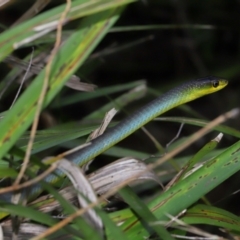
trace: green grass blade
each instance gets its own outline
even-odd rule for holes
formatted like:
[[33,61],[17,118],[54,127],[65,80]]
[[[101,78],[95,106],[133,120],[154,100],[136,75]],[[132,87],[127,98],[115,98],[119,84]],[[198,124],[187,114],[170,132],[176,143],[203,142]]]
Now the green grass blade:
[[[53,64],[51,77],[49,83],[49,89],[45,98],[44,106],[46,106],[60,90],[69,77],[74,71],[78,67],[80,66],[112,25],[117,19],[122,9],[111,9],[111,10],[94,15],[87,18],[82,23],[81,29],[75,32],[67,41],[54,58],[54,64]],[[41,72],[27,90],[23,94],[1,122],[0,123],[0,160],[4,155],[13,145],[19,137],[30,125],[33,119],[37,101],[42,85],[44,77],[44,72]]]
[[127,235],[116,225],[104,211],[97,210],[97,212],[101,218],[103,222],[106,229],[106,235],[115,240],[123,240],[121,239],[127,240],[129,239]]
[[[65,8],[65,4],[60,6],[39,15],[30,20],[19,25],[6,31],[0,35],[0,46],[1,50],[0,55],[0,61],[6,56],[16,49],[20,47],[22,41],[28,43],[48,33],[48,32],[52,31],[57,27],[50,27],[48,23],[53,23],[59,20],[61,14]],[[122,0],[118,1],[106,0],[91,1],[85,0],[77,0],[72,3],[71,8],[67,16],[66,22],[67,22],[83,17],[102,11],[120,6],[134,1],[132,0]],[[28,39],[28,41],[25,40]]]
[[108,111],[113,108],[120,109],[122,108],[131,102],[143,97],[145,94],[146,90],[146,86],[147,85],[143,84],[120,96],[109,103],[98,109],[90,114],[83,119],[85,120],[89,120],[103,118],[107,111]]
[[[212,160],[207,163],[198,170],[172,187],[164,193],[153,200],[149,205],[149,207],[154,214],[158,220],[165,221],[169,221],[167,214],[175,216],[188,207],[194,203],[200,198],[217,186],[222,182],[235,173],[240,169],[240,162],[238,154],[240,150],[240,141],[239,141],[233,145]],[[140,222],[135,218],[133,217],[121,226],[124,231],[129,231],[134,232],[135,237],[139,236],[139,226]],[[142,235],[148,236],[147,231],[142,227]]]
[[[120,196],[121,196],[128,205],[134,210],[136,214],[140,216],[141,220],[147,225],[145,227],[151,236],[153,233],[153,229],[159,237],[165,239],[173,240],[174,239],[163,226],[159,225],[150,225],[152,222],[152,224],[157,221],[157,218],[152,214],[148,208],[139,198],[132,190],[130,187],[125,187],[119,191]],[[128,233],[129,239],[136,239],[136,237],[139,239],[141,238],[141,235],[137,235],[139,236],[133,235],[132,237],[130,229],[127,233]],[[141,231],[141,229],[138,230]]]
[[197,205],[189,209],[181,220],[188,224],[204,224],[211,225],[227,229],[228,230],[232,230],[237,231],[240,235],[240,217],[237,216],[225,210],[212,206],[211,206],[200,204]]
[[[209,123],[210,122],[205,120],[199,119],[190,118],[178,117],[161,117],[154,120],[159,121],[164,121],[175,122],[189,124],[191,125],[203,127]],[[240,131],[230,127],[222,125],[220,125],[215,127],[212,129],[235,137],[240,138]]]
[[42,213],[28,206],[29,207],[19,205],[15,205],[10,203],[2,202],[0,202],[0,211],[1,211],[0,215],[4,213],[4,214],[8,213],[9,214],[17,215],[22,217],[29,218],[35,221],[46,225],[51,226],[58,222],[58,221],[49,216],[48,214]]
[[183,178],[187,172],[188,172],[193,168],[195,164],[200,163],[205,156],[209,153],[215,149],[219,142],[218,140],[214,139],[213,139],[202,147],[188,162],[183,168],[185,170],[183,170],[179,179],[179,180]]
[[93,92],[84,93],[84,92],[80,94],[78,93],[74,94],[61,98],[61,102],[58,101],[60,100],[53,101],[53,103],[51,103],[50,108],[54,108],[53,109],[60,107],[58,106],[64,107],[62,106],[67,106],[75,103],[85,101],[91,99],[97,98],[98,97],[107,96],[110,94],[111,94],[123,91],[128,90],[130,89],[146,83],[145,81],[134,81],[136,82],[131,82],[129,83],[111,86],[97,89],[97,91]]
[[[36,153],[64,143],[77,138],[88,135],[89,134],[99,126],[100,125],[93,125],[90,127],[83,127],[85,128],[76,127],[77,124],[72,124],[72,129],[67,129],[69,128],[64,129],[64,125],[62,126],[62,130],[58,129],[51,129],[40,131],[38,131],[33,144],[32,153]],[[18,140],[17,145],[19,147],[23,150],[25,150],[28,142],[29,140],[29,134],[30,133],[26,134]]]

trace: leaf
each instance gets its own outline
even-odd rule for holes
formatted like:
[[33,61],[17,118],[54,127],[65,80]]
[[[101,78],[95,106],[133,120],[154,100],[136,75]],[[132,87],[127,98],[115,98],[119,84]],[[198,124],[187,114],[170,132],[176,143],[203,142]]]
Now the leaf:
[[[158,224],[158,225],[153,224],[157,219],[151,212],[148,208],[138,197],[131,189],[130,187],[125,187],[119,191],[120,196],[124,199],[125,202],[127,202],[137,215],[140,216],[141,220],[145,222],[145,223],[148,227],[145,226],[150,235],[153,233],[152,228],[160,238],[172,240],[175,239],[168,232],[165,228],[165,227]],[[136,239],[136,236],[131,234],[131,229],[129,229],[128,233],[129,239]]]
[[189,209],[181,220],[188,224],[204,224],[216,226],[227,229],[228,230],[232,230],[236,231],[240,233],[240,218],[237,216],[225,210],[212,206],[211,206],[200,204],[197,205]]
[[[133,176],[142,172],[146,171],[147,167],[147,165],[143,162],[141,160],[129,157],[126,157],[113,162],[114,163],[108,164],[109,165],[103,167],[92,174],[88,176],[91,183],[96,192],[100,195],[101,195],[114,188],[118,187],[119,185],[127,180]],[[138,182],[142,180],[153,180],[157,182],[161,187],[161,183],[158,178],[154,173],[155,172],[148,172],[150,171],[143,173],[140,177],[136,178],[138,179],[132,180]]]
[[[149,203],[149,207],[159,221],[167,221],[168,219],[167,214],[174,216],[178,215],[182,211],[190,206],[207,193],[222,182],[235,173],[240,170],[240,161],[239,157],[240,147],[240,141],[238,141],[222,153],[206,163],[199,169],[172,187]],[[142,227],[140,231],[138,226],[142,224],[134,217],[133,217],[128,220],[121,226],[124,231],[131,231],[134,236],[148,236],[148,232]]]
[[[61,159],[58,163],[58,169],[59,169],[64,172],[69,179],[72,183],[77,193],[79,203],[82,208],[83,208],[87,207],[89,203],[97,201],[97,197],[89,181],[86,177],[81,169],[73,163],[69,161],[66,159]],[[94,209],[89,209],[84,215],[84,219],[87,221],[94,231],[98,232],[101,236],[104,236],[103,228],[103,224],[102,221],[97,214]]]
[[[54,59],[51,76],[49,84],[49,90],[45,98],[44,106],[46,106],[60,90],[69,77],[77,67],[79,67],[112,25],[117,19],[122,9],[113,9],[108,11],[91,16],[83,20],[80,30],[76,31],[65,43],[59,51]],[[2,130],[0,133],[0,159],[10,149],[19,137],[30,125],[33,119],[36,107],[36,103],[40,92],[44,77],[44,72],[42,71],[18,100],[11,110],[7,114],[0,123],[0,127]],[[95,24],[91,25],[93,21]]]
[[[178,117],[160,117],[155,119],[155,120],[160,121],[164,121],[175,122],[184,123],[192,125],[199,126],[203,127],[209,123],[210,122],[205,120],[199,119],[188,118]],[[230,127],[222,125],[219,125],[213,128],[215,130],[235,137],[240,138],[240,131]]]

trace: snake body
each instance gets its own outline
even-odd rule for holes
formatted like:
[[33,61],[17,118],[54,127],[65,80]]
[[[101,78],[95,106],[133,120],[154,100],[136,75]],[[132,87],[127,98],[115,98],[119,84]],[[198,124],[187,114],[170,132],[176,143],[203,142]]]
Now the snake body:
[[152,101],[141,108],[131,115],[127,117],[114,127],[111,128],[103,134],[92,141],[90,145],[68,156],[67,159],[68,159],[76,164],[81,166],[94,158],[108,149],[114,145],[127,137],[150,121],[160,115],[179,105],[183,104],[210,93],[217,91],[221,89],[227,85],[227,81],[225,80],[214,77],[209,77],[187,82],[173,89]]
[[[211,76],[187,82],[177,87],[172,89],[141,108],[131,115],[127,117],[117,125],[109,129],[104,133],[102,135],[91,141],[91,144],[67,156],[67,159],[80,166],[85,164],[117,143],[124,139],[137,130],[153,119],[175,107],[201,97],[205,95],[210,94],[219,90],[223,88],[228,84],[227,80]],[[46,182],[51,184],[56,183],[63,174],[59,169],[54,173],[49,175],[43,180]],[[31,196],[36,194],[41,191],[41,186],[38,184],[32,187],[29,194]]]

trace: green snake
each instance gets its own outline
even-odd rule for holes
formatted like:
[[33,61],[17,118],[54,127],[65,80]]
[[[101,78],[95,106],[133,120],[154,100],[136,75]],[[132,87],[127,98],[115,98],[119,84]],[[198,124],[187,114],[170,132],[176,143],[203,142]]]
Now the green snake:
[[[79,166],[82,166],[111,147],[127,137],[153,119],[175,107],[214,92],[222,89],[228,84],[227,80],[212,76],[190,81],[172,89],[141,108],[131,115],[126,118],[115,126],[109,129],[103,134],[91,141],[91,144],[67,156],[67,159]],[[47,176],[44,181],[51,184],[56,183],[63,174],[60,170],[56,170],[54,173]],[[31,197],[41,192],[41,184],[34,185],[29,191],[27,195]],[[2,194],[0,198],[6,201],[10,201],[11,194]]]

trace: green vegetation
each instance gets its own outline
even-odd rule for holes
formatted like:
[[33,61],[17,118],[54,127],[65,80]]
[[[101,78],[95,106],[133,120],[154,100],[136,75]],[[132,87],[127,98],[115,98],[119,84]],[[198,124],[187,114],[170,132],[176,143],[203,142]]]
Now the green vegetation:
[[[0,175],[2,179],[0,191],[0,219],[3,224],[3,233],[6,238],[14,234],[20,239],[58,239],[62,237],[69,239],[176,239],[180,236],[229,237],[240,236],[239,197],[238,190],[240,162],[240,125],[237,107],[239,101],[238,76],[240,72],[238,60],[239,56],[238,3],[194,1],[190,3],[179,1],[90,0],[54,1],[38,1],[34,9],[44,8],[39,12],[27,8],[34,2],[29,0],[29,6],[14,1],[2,6],[0,19],[1,23],[0,44],[1,73],[0,90]],[[108,124],[112,127],[126,115],[168,90],[189,79],[214,74],[230,80],[229,86],[221,91],[177,108],[156,120],[96,158],[90,167],[82,170],[64,160],[56,161],[69,156],[61,154],[87,142],[90,133],[100,126],[105,115],[113,107],[121,113]],[[54,186],[44,183],[38,177],[50,168],[60,168],[67,177]],[[28,196],[32,181],[38,181],[44,191],[40,196]],[[166,148],[166,143],[175,137],[181,123],[185,124],[178,137]],[[25,19],[11,26],[17,19],[10,13],[17,13],[21,16],[26,13]],[[22,67],[12,55],[25,60]],[[12,104],[23,79],[22,87],[16,101]],[[30,147],[29,163],[26,155]],[[8,194],[17,189],[13,197]],[[41,162],[46,158],[51,158],[46,163]],[[34,135],[33,128],[35,123],[37,127]],[[221,115],[216,121],[211,120]],[[39,106],[41,111],[37,116]],[[20,198],[17,193],[23,193]]]

